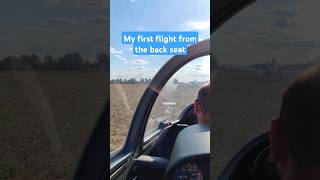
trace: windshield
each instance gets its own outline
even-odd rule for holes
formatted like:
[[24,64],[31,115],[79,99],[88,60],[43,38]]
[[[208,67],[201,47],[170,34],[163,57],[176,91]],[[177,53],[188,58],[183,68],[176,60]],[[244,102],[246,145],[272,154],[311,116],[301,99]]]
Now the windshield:
[[198,95],[198,92],[200,88],[210,83],[210,56],[205,56],[196,59],[189,63],[184,66],[171,77],[163,88],[160,92],[153,106],[153,108],[150,114],[145,135],[146,138],[156,130],[161,122],[175,122],[180,114],[190,105],[193,104]]
[[[137,55],[133,54],[133,46],[130,44],[122,44],[121,38],[123,32],[143,32],[160,31],[164,32],[191,31],[198,32],[199,41],[209,38],[210,34],[209,29],[210,24],[209,15],[209,1],[200,1],[196,3],[192,0],[187,0],[182,3],[169,0],[161,1],[121,1],[115,0],[110,2],[110,84],[110,147],[112,151],[122,147],[126,139],[133,115],[136,109],[138,103],[143,93],[153,77],[156,73],[173,55]],[[171,112],[175,102],[168,101],[161,104],[166,107],[164,112]],[[193,18],[186,16],[186,14],[192,14]],[[183,13],[175,9],[181,9],[183,7]],[[189,82],[185,79],[179,79],[179,80]]]

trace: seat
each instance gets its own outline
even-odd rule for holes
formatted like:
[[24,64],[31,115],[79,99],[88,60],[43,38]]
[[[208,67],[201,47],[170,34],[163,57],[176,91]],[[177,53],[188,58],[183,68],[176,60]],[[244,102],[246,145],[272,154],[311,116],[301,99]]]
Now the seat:
[[151,153],[152,156],[161,157],[169,159],[175,142],[176,138],[180,131],[189,126],[186,124],[180,124],[176,123],[162,130],[162,131]]
[[191,104],[178,116],[179,122],[171,125],[163,129],[151,153],[152,156],[167,158],[169,159],[176,139],[177,135],[185,128],[191,125],[196,124],[197,124],[197,117],[194,112],[194,109],[193,104]]

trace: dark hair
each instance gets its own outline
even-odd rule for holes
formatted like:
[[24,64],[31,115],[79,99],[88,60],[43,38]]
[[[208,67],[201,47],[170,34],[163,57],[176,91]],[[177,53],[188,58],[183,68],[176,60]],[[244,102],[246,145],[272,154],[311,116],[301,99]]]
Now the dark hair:
[[320,164],[320,66],[318,66],[298,76],[288,87],[283,95],[282,104],[280,115],[280,121],[287,134],[289,147],[289,152],[291,156],[297,163],[302,164],[308,165],[316,163],[316,164]]
[[202,110],[204,114],[209,114],[210,106],[210,102],[209,98],[210,92],[210,84],[208,84],[204,86],[199,90],[197,99],[198,99],[200,103],[201,109]]

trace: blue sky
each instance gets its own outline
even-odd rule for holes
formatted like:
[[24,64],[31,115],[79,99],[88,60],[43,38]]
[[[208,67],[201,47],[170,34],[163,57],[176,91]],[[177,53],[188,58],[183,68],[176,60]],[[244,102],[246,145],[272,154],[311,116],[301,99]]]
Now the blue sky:
[[[110,67],[111,65],[110,76],[111,79],[122,78],[151,78],[171,56],[133,56],[131,46],[121,44],[121,33],[124,31],[199,31],[199,40],[208,39],[210,36],[210,0],[201,0],[197,1],[191,0],[111,0],[110,5]],[[208,65],[209,58],[204,58],[200,63],[204,66]],[[205,61],[208,64],[204,65]]]

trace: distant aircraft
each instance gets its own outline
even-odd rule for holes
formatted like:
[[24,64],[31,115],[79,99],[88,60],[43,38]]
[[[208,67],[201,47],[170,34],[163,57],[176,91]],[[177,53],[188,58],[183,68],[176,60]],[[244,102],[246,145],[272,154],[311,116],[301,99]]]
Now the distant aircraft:
[[175,83],[179,85],[190,86],[201,86],[207,83],[208,83],[208,81],[204,81],[200,82],[201,81],[193,80],[195,81],[183,82],[177,82]]
[[280,64],[281,63],[277,62],[277,57],[274,58],[270,60],[272,61],[267,62],[266,65],[268,68],[265,70],[252,67],[243,65],[225,65],[221,67],[224,69],[229,70],[233,70],[246,72],[251,73],[256,75],[261,76],[262,80],[281,80],[291,78],[297,75],[302,72],[303,72],[304,69],[298,70],[294,70],[290,71],[286,70],[279,70]]

